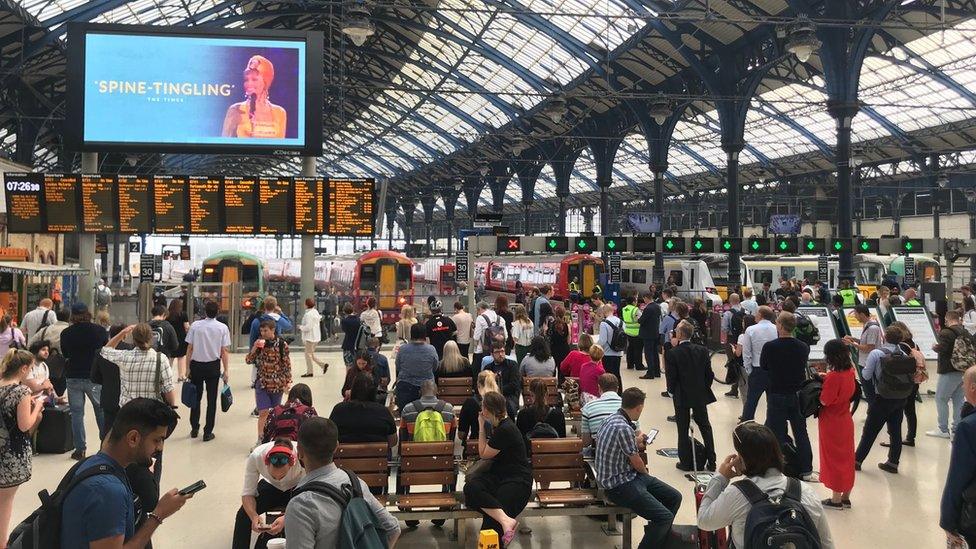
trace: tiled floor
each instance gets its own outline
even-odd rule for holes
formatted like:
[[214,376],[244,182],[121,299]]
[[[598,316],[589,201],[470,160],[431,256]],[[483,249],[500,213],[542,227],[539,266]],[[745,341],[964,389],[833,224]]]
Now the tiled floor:
[[[904,448],[899,475],[890,475],[877,469],[876,463],[884,459],[883,447],[876,446],[858,477],[853,496],[853,510],[827,511],[837,548],[943,548],[945,538],[938,526],[938,508],[950,453],[949,441],[926,437],[921,434],[935,424],[934,400],[929,396],[919,407],[920,433],[917,448]],[[203,478],[209,485],[158,531],[153,544],[158,549],[194,547],[229,548],[234,516],[239,506],[244,457],[257,435],[256,420],[249,417],[253,395],[248,388],[249,368],[243,364],[243,355],[234,355],[232,370],[236,403],[228,414],[219,414],[215,440],[207,443],[189,439],[189,426],[185,419],[166,445],[163,488],[181,487]],[[585,518],[525,519],[534,532],[520,537],[513,547],[557,548],[612,547],[620,544],[620,537],[605,537],[598,522]],[[14,508],[14,522],[21,519],[37,506],[37,492],[43,488],[52,489],[72,463],[66,454],[35,456],[33,480],[19,489]],[[643,426],[659,428],[661,432],[652,449],[676,446],[676,428],[664,418],[672,413],[671,400],[660,397],[664,381],[637,380],[634,371],[624,371],[625,386],[637,382],[649,395],[641,422]],[[675,468],[673,460],[651,454],[649,468],[651,473],[674,485],[686,496],[676,522],[689,525],[696,520],[691,485]],[[316,407],[325,416],[337,401],[344,374],[339,353],[325,353],[333,366],[325,377],[318,373],[311,381]],[[718,395],[719,401],[709,408],[720,459],[732,451],[730,434],[740,410],[741,402]],[[425,523],[413,531],[405,532],[398,547],[415,548],[453,547],[445,530],[436,529]],[[816,461],[817,429],[814,419],[809,422]],[[634,524],[634,548],[641,537],[643,520]],[[865,414],[863,404],[855,420],[858,437]],[[724,377],[724,358],[715,357],[716,373]],[[476,540],[476,523],[469,521],[468,540]],[[91,434],[95,432],[90,408],[86,416]],[[296,370],[305,368],[300,353],[296,358]],[[727,386],[715,384],[716,395],[726,392]],[[181,408],[181,415],[188,418],[188,410]],[[934,387],[934,379],[923,390]],[[829,494],[820,486],[825,498]]]

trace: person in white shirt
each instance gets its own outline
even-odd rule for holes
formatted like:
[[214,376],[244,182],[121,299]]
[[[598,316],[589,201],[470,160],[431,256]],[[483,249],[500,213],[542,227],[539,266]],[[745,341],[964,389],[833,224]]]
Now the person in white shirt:
[[465,311],[463,303],[460,300],[455,302],[454,307],[455,313],[451,318],[457,328],[456,333],[457,343],[461,356],[468,358],[470,349],[473,319],[471,314]]
[[746,384],[747,396],[743,401],[742,420],[750,420],[754,419],[759,400],[768,387],[768,373],[759,367],[763,345],[778,338],[778,334],[774,321],[776,316],[774,311],[768,306],[761,306],[758,310],[757,318],[758,322],[744,331],[745,338],[742,348],[743,369],[748,377]]
[[26,338],[28,340],[41,328],[45,326],[53,325],[57,320],[55,312],[52,310],[53,306],[53,301],[48,298],[44,298],[39,301],[37,308],[25,314],[21,322],[20,327]]
[[[780,445],[774,433],[763,425],[750,421],[738,425],[733,432],[733,444],[737,453],[729,456],[719,465],[718,472],[711,480],[702,499],[698,514],[698,528],[707,531],[722,529],[731,525],[732,539],[735,547],[745,547],[746,524],[748,515],[752,507],[745,491],[757,489],[772,498],[781,497],[790,489],[799,493],[800,504],[811,520],[820,539],[820,548],[825,549],[834,549],[834,545],[821,501],[810,484],[794,479],[788,479],[783,473],[785,465]],[[740,475],[747,477],[729,487],[731,480]]]
[[624,330],[624,325],[622,320],[616,316],[612,305],[606,303],[600,308],[599,313],[603,320],[600,322],[598,343],[604,350],[603,365],[606,372],[614,374],[618,380],[618,387],[623,387],[620,372],[621,357],[623,356],[623,350],[614,350],[610,344],[616,327],[622,333]]
[[313,364],[322,368],[324,374],[327,372],[328,364],[324,363],[314,356],[314,352],[317,345],[321,340],[321,323],[322,317],[316,308],[315,300],[308,297],[305,301],[306,310],[303,316],[300,328],[304,347],[304,356],[306,364],[306,373],[301,375],[301,377],[313,377]]
[[[242,496],[242,505],[237,513],[232,544],[232,549],[250,549],[251,532],[259,534],[266,532],[276,536],[284,529],[284,515],[267,525],[261,515],[270,510],[284,509],[290,500],[292,491],[306,473],[297,458],[297,443],[287,438],[281,438],[258,446],[246,458]],[[266,547],[266,541],[261,536],[253,547],[262,549]]]
[[754,316],[758,313],[759,306],[753,295],[753,291],[751,287],[747,287],[743,289],[743,298],[741,305],[748,314]]
[[[489,304],[484,301],[480,301],[477,306],[478,315],[474,322],[474,332],[472,338],[474,349],[474,358],[471,364],[480,365],[484,357],[491,354],[491,348],[485,349],[483,343],[485,332],[489,326],[500,326],[504,334],[504,339],[507,340],[507,332],[504,319],[501,319],[495,311],[491,309]],[[458,332],[461,333],[461,327],[458,325]]]
[[191,438],[198,436],[201,403],[206,385],[207,413],[203,440],[207,442],[215,438],[213,431],[216,416],[217,398],[219,379],[223,378],[225,384],[229,384],[229,358],[230,336],[228,326],[216,320],[218,309],[216,301],[209,300],[205,303],[204,308],[207,318],[196,321],[189,328],[185,340],[188,345],[186,359],[189,364],[190,381],[197,387],[197,403],[190,411]]
[[383,331],[380,312],[377,309],[377,302],[376,298],[371,296],[366,301],[366,309],[360,313],[360,321],[368,326],[372,334],[381,339],[383,339]]

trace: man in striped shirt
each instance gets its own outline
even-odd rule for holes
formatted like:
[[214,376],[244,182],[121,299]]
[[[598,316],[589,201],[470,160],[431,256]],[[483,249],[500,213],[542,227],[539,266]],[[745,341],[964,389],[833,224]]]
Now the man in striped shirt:
[[621,398],[617,392],[619,388],[616,376],[606,373],[599,376],[597,382],[600,393],[599,398],[591,401],[584,405],[581,411],[582,416],[580,430],[582,439],[585,447],[594,446],[596,436],[605,420],[619,410],[621,406]]

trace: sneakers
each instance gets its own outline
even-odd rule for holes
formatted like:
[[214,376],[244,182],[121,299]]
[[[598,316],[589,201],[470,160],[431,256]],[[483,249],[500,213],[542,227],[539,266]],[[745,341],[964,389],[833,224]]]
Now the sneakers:
[[834,502],[829,498],[822,500],[822,506],[827,509],[843,510],[848,507],[842,502]]
[[893,464],[889,462],[878,463],[879,468],[884,471],[893,474],[898,474],[898,468],[897,464]]
[[75,450],[70,456],[71,459],[78,461],[84,460],[85,458],[85,451],[81,450]]
[[862,466],[861,462],[855,461],[855,465],[854,467],[856,471],[861,471],[862,467]]
[[928,436],[945,439],[949,439],[950,435],[947,431],[943,431],[940,429],[930,430],[925,432],[926,436]]
[[800,476],[802,481],[813,483],[819,483],[820,479],[818,473],[814,472],[811,472]]

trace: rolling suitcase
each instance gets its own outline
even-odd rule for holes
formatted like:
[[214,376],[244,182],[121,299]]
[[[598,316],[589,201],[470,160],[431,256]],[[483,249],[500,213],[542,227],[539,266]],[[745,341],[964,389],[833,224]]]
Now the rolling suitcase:
[[62,454],[73,450],[73,437],[71,423],[71,415],[68,405],[45,407],[36,435],[36,441],[35,448],[38,453]]
[[[728,549],[729,545],[727,532],[727,528],[723,528],[715,531],[706,531],[696,528],[697,532],[697,549]],[[697,473],[694,477],[694,490],[696,510],[696,516],[700,508],[703,497],[706,491],[707,485],[700,481]],[[689,435],[693,443],[693,450],[692,455],[694,470],[698,472],[697,461],[697,447],[700,445],[704,454],[704,446],[695,438],[694,427],[689,426]]]

